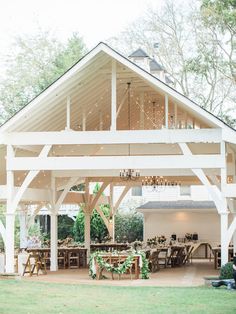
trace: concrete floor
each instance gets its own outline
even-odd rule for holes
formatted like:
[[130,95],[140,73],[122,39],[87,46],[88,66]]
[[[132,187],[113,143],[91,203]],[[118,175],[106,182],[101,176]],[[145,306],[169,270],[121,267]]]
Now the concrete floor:
[[216,276],[219,274],[219,270],[215,270],[214,267],[213,262],[208,260],[193,260],[192,263],[181,267],[161,269],[161,270],[155,273],[150,273],[150,280],[135,279],[131,280],[129,275],[122,275],[122,279],[118,280],[118,275],[114,275],[114,280],[111,279],[111,274],[104,272],[104,275],[108,277],[107,279],[99,280],[94,280],[89,277],[88,269],[61,269],[56,272],[49,272],[45,275],[34,276],[30,277],[25,275],[21,280],[57,283],[76,284],[108,285],[121,286],[153,286],[184,287],[199,286],[204,284],[204,277],[211,276]]

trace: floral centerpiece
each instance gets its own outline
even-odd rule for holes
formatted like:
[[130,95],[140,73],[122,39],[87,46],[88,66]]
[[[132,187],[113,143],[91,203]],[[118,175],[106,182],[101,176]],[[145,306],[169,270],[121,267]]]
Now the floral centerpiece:
[[192,234],[188,233],[187,234],[186,232],[185,237],[188,241],[191,241],[192,239]]
[[161,244],[165,243],[166,241],[166,237],[164,235],[160,235],[162,236],[158,237],[158,243]]
[[152,238],[148,239],[147,240],[147,245],[152,246],[157,245],[157,237]]

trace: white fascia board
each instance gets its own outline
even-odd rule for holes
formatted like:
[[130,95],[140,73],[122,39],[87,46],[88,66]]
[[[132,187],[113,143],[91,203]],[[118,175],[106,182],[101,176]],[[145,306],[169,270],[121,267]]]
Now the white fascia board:
[[192,155],[188,156],[180,155],[169,155],[165,156],[124,156],[82,157],[15,157],[7,159],[7,170],[94,170],[101,169],[106,170],[111,169],[115,170],[122,169],[179,169],[220,168],[224,167],[224,158],[220,155]]
[[19,120],[21,119],[31,111],[43,101],[52,93],[71,77],[79,71],[83,69],[91,59],[95,57],[98,53],[102,51],[101,47],[101,43],[92,50],[86,55],[75,65],[57,80],[38,96],[34,99],[17,113],[13,117],[0,127],[0,133],[6,131]]
[[72,131],[50,132],[18,132],[6,133],[3,138],[4,144],[18,145],[55,145],[94,144],[127,144],[131,143],[135,144],[144,143],[184,143],[182,142],[191,143],[219,143],[222,139],[222,129],[164,129],[162,130],[141,130],[119,131]]

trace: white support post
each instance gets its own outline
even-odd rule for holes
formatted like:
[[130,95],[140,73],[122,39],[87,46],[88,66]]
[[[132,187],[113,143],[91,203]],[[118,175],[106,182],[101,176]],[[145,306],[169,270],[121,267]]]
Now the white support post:
[[168,96],[169,95],[165,94],[165,128],[168,129],[168,121],[169,109]]
[[91,214],[88,212],[83,213],[85,214],[84,231],[84,241],[85,247],[87,250],[87,261],[89,261],[90,253],[90,222]]
[[140,129],[143,130],[144,130],[144,92],[142,92],[140,96]]
[[27,246],[28,229],[27,226],[27,215],[25,211],[23,209],[19,214],[20,230],[20,247],[21,249],[25,249]]
[[66,113],[67,111],[66,118],[66,130],[70,130],[70,111],[71,103],[70,96],[68,96],[67,99],[67,109]]
[[57,271],[58,269],[58,260],[57,258],[58,254],[57,250],[58,236],[58,218],[57,214],[53,213],[51,213],[50,218],[51,218],[50,223],[50,235],[51,249],[50,270],[53,271]]
[[233,246],[234,256],[236,253],[236,229],[233,234]]
[[225,143],[223,140],[220,144],[220,149],[222,158],[224,161],[224,167],[221,168],[221,191],[224,191],[225,188],[227,183],[227,177],[226,160],[226,150]]
[[5,226],[4,226],[2,221],[0,219],[0,236],[2,237],[4,245],[5,245],[6,237],[6,230]]
[[58,258],[57,260],[58,252],[58,247],[57,249],[58,241],[58,228],[57,215],[55,211],[56,197],[55,181],[55,177],[51,177],[51,185],[52,201],[51,199],[52,211],[50,217],[50,241],[51,245],[50,250],[51,254],[50,263],[50,270],[53,271],[57,271],[58,269]]
[[117,130],[116,129],[116,97],[117,99],[116,92],[116,61],[114,60],[112,60],[112,68],[111,85],[111,128],[109,128],[113,131]]
[[[6,222],[6,237],[5,246],[6,260],[6,264],[5,271],[8,273],[13,273],[15,272],[14,265],[14,242],[15,216],[15,212],[12,207],[13,196],[14,190],[14,175],[13,171],[7,171],[7,201]],[[7,149],[7,163],[9,159],[14,157],[14,150],[12,146],[8,144]]]
[[112,222],[111,221],[112,225],[112,234],[111,232],[112,241],[115,242],[115,220],[114,203],[114,188],[113,183],[110,183],[110,208],[112,215],[110,218],[111,218]]
[[226,212],[220,214],[221,222],[221,266],[225,265],[228,261],[228,244],[227,237],[228,219],[228,213]]

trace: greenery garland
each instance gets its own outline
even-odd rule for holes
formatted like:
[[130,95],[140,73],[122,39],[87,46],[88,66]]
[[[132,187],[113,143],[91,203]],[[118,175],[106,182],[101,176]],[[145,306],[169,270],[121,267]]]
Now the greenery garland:
[[[93,260],[95,259],[101,269],[104,269],[109,272],[117,274],[122,274],[126,273],[129,268],[131,267],[133,259],[135,255],[140,255],[142,259],[142,266],[140,270],[142,279],[147,279],[149,278],[148,274],[149,276],[148,260],[147,260],[144,252],[133,252],[128,255],[125,261],[121,264],[117,266],[112,265],[107,262],[105,262],[101,255],[105,253],[103,253],[98,251],[90,255],[89,268],[89,272],[90,276],[94,279],[96,278],[96,274],[93,270]],[[117,252],[116,255],[120,255]]]

